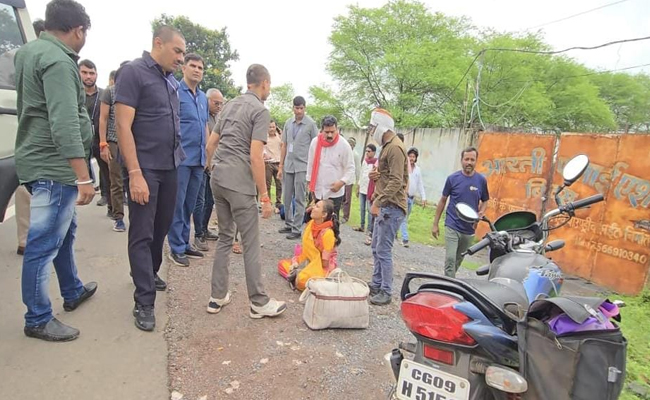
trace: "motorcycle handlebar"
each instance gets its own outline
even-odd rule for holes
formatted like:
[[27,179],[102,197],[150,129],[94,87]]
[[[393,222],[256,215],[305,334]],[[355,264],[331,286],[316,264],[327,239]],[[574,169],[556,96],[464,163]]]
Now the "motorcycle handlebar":
[[490,244],[490,241],[488,237],[484,238],[480,241],[467,249],[468,250],[464,253],[467,254],[472,255],[486,247]]
[[597,194],[583,199],[578,200],[574,202],[570,203],[570,205],[573,209],[577,209],[586,207],[592,204],[594,204],[600,202],[604,200],[604,196],[601,194]]

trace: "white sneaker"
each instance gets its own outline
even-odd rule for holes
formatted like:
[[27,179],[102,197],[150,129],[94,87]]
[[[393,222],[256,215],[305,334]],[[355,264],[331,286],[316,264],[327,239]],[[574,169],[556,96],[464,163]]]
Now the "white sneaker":
[[207,308],[207,312],[212,314],[216,314],[220,312],[223,307],[227,305],[231,302],[231,293],[227,291],[226,297],[222,299],[216,299],[211,297],[208,304]]
[[250,305],[250,317],[254,319],[260,319],[264,317],[275,317],[283,313],[286,309],[286,303],[283,301],[279,301],[271,298],[267,304],[263,306],[257,306],[252,303]]

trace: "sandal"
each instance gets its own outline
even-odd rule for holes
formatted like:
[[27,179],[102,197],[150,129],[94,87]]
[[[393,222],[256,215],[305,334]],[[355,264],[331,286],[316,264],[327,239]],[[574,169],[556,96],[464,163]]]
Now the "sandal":
[[359,226],[352,229],[355,231],[359,232],[363,232],[366,230],[363,227]]
[[367,236],[365,241],[364,244],[370,246],[372,243],[372,238],[371,236]]
[[296,284],[297,274],[297,269],[293,269],[286,278],[289,283],[290,288],[294,291],[297,290]]
[[239,243],[237,242],[236,241],[233,245],[233,247],[232,252],[236,254],[242,254],[243,252],[241,247]]

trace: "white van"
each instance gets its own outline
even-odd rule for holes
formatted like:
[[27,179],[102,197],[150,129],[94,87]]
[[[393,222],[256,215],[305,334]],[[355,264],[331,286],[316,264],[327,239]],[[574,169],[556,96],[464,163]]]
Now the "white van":
[[28,41],[36,39],[33,27],[24,0],[0,0],[0,222],[3,221],[7,206],[18,184],[15,167],[14,153],[17,125],[14,57],[17,50]]

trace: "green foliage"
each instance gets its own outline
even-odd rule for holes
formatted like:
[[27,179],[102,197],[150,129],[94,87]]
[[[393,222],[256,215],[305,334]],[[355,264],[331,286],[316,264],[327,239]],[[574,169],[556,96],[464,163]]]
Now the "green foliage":
[[310,116],[317,122],[327,115],[332,115],[337,118],[339,127],[354,128],[359,128],[360,124],[355,118],[361,110],[355,108],[354,105],[335,95],[332,89],[318,86],[311,86],[309,89],[309,94],[313,102],[308,108]]
[[292,102],[295,95],[293,86],[289,83],[283,85],[271,88],[271,93],[265,104],[269,110],[272,118],[277,122],[278,126],[282,129],[286,121],[293,116],[292,107],[293,103]]
[[23,39],[18,24],[14,15],[9,10],[11,9],[2,8],[0,11],[0,54],[19,48],[23,43]]
[[[163,14],[152,22],[152,31],[162,25],[170,25],[179,30],[185,36],[187,53],[197,53],[205,60],[204,70],[204,79],[200,86],[204,90],[211,88],[218,88],[226,98],[231,98],[240,94],[242,88],[236,87],[231,76],[230,63],[239,59],[237,51],[231,49],[225,26],[220,30],[213,30],[194,23],[185,16],[170,16]],[[183,78],[180,71],[176,74],[179,79]]]
[[398,126],[405,128],[459,126],[466,122],[487,124],[531,130],[562,131],[650,131],[650,79],[647,75],[607,74],[591,70],[566,57],[504,50],[508,49],[538,52],[552,50],[539,33],[518,34],[476,30],[467,19],[447,17],[439,13],[432,13],[420,2],[413,0],[394,0],[377,9],[350,6],[347,15],[337,17],[329,40],[333,47],[327,69],[342,89],[338,92],[314,89],[313,97],[318,98],[319,111],[329,112],[357,125],[366,125],[368,111],[379,105],[391,111]]
[[[628,341],[627,355],[626,378],[627,383],[635,382],[636,384],[650,388],[650,332],[647,328],[650,317],[650,291],[646,290],[636,297],[629,297],[617,296],[612,298],[625,300],[627,306],[621,309],[622,320],[621,324],[621,328]],[[630,400],[640,399],[627,388],[621,398]]]
[[327,69],[343,89],[339,97],[351,100],[362,109],[371,109],[378,105],[391,110],[398,126],[456,125],[461,115],[462,95],[458,94],[453,102],[448,102],[441,109],[440,105],[462,75],[462,71],[469,63],[472,40],[467,34],[469,26],[464,20],[447,17],[441,14],[431,14],[421,2],[398,0],[374,9],[361,8],[357,6],[350,6],[348,16],[337,16],[330,39],[333,49]]
[[614,115],[618,130],[623,132],[627,132],[631,130],[641,131],[642,130],[648,131],[648,122],[650,122],[650,76],[641,74],[635,76],[624,73],[605,73],[592,76],[590,79],[600,90],[600,95],[607,104]]

